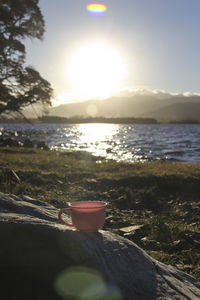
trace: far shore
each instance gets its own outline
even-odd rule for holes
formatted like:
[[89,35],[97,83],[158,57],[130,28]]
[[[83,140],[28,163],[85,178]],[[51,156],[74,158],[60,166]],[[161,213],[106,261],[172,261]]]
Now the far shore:
[[15,119],[7,118],[1,118],[0,120],[0,124],[19,124],[23,123],[40,124],[73,124],[94,123],[115,124],[200,124],[200,121],[198,120],[187,119],[183,120],[159,121],[153,118],[146,118],[124,117],[116,117],[112,118],[106,117],[73,117],[65,118],[67,117],[49,116],[42,116],[44,117],[24,119],[22,118],[13,118]]

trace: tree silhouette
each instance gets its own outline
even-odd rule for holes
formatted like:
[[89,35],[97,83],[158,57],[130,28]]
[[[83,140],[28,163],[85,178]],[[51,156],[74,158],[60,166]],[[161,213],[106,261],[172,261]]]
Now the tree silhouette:
[[52,88],[48,81],[41,77],[40,73],[31,67],[27,67],[24,65],[26,52],[23,42],[25,38],[36,38],[41,40],[43,36],[45,23],[40,9],[38,6],[38,0],[0,0],[0,114],[8,114],[17,113],[21,114],[24,107],[34,104],[51,105]]

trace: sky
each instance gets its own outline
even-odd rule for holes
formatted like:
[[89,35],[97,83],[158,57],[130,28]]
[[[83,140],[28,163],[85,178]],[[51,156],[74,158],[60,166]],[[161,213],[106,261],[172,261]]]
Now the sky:
[[92,98],[105,98],[122,90],[135,90],[139,89],[160,90],[170,93],[200,93],[200,0],[107,0],[99,2],[107,5],[107,10],[99,16],[90,14],[86,8],[87,4],[93,2],[82,0],[40,0],[39,4],[46,23],[46,30],[43,41],[32,40],[26,41],[27,56],[26,63],[36,68],[44,78],[49,81],[54,89],[53,105]]

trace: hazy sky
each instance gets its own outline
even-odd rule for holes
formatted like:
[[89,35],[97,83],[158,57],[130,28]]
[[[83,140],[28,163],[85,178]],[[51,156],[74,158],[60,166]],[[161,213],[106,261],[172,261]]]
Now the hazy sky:
[[133,89],[143,87],[151,90],[160,89],[168,92],[181,93],[185,92],[200,93],[200,0],[106,0],[100,2],[107,5],[107,11],[101,16],[91,16],[85,6],[92,1],[78,0],[40,0],[39,4],[46,22],[46,31],[43,41],[27,41],[27,64],[34,66],[45,78],[51,82],[55,90],[55,98],[61,102],[73,98],[101,97],[125,88]]

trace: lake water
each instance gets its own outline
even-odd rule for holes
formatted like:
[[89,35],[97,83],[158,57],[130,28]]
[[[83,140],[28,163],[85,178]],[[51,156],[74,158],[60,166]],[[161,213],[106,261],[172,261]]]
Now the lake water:
[[164,124],[126,125],[118,124],[38,124],[34,125],[28,124],[0,124],[0,132],[1,138],[11,137],[14,139],[22,141],[27,137],[34,142],[43,141],[52,149],[61,150],[83,150],[88,151],[96,155],[114,159],[118,161],[141,162],[159,160],[168,161],[191,162],[200,162],[200,125]]

